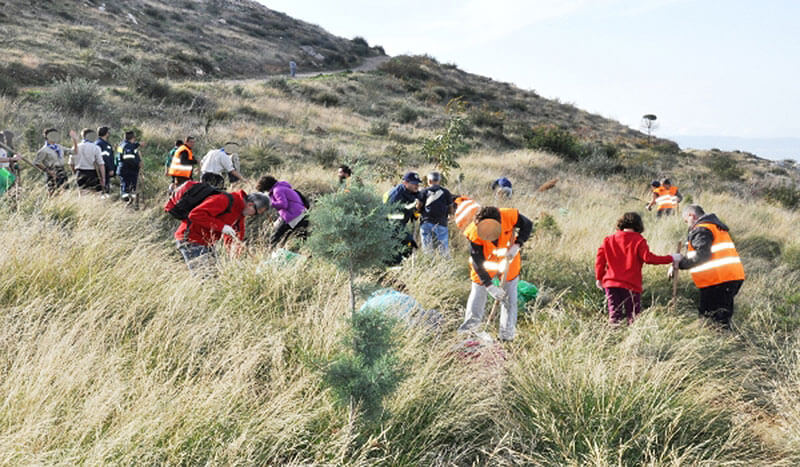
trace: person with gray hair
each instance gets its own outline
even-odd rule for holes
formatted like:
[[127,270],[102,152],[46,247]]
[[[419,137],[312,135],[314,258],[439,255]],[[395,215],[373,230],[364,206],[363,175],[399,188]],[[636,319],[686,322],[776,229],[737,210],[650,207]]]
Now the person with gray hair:
[[[714,213],[708,214],[698,205],[688,205],[683,212],[683,219],[689,227],[688,238],[688,253],[678,264],[679,269],[688,270],[700,292],[698,308],[699,314],[712,320],[728,330],[734,310],[734,298],[738,292],[745,278],[744,269],[728,228]],[[672,276],[673,272],[671,267],[668,275]]]
[[423,251],[432,252],[434,243],[436,243],[438,252],[444,255],[449,255],[449,243],[448,216],[452,214],[454,208],[452,194],[445,188],[441,186],[442,175],[435,171],[428,174],[427,179],[428,187],[422,190],[417,201],[417,207],[421,215],[420,229]]

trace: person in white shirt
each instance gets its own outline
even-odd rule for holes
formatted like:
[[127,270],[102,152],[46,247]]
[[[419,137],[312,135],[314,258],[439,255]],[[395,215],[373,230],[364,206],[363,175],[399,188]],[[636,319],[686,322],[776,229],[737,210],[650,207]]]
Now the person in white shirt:
[[243,178],[234,166],[232,158],[238,148],[238,144],[234,142],[227,142],[224,146],[219,149],[209,151],[204,157],[201,162],[201,170],[202,174],[201,181],[217,187],[223,190],[225,181],[222,173],[231,174],[238,179]]
[[95,144],[96,135],[94,130],[85,127],[81,132],[82,141],[78,143],[74,154],[69,157],[69,164],[71,169],[77,176],[77,184],[80,188],[97,191],[103,191],[106,181],[106,174],[104,161],[100,147]]

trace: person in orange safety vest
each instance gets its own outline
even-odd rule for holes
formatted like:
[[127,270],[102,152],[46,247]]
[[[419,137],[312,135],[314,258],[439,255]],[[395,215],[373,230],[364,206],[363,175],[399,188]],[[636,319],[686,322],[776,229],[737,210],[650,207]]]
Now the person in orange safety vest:
[[192,179],[193,167],[197,165],[197,161],[193,156],[192,148],[195,142],[195,137],[189,136],[185,139],[185,143],[177,149],[173,155],[172,160],[167,172],[168,176],[172,176],[174,186],[177,187]]
[[677,211],[679,204],[683,198],[677,187],[672,185],[670,179],[665,178],[659,183],[653,182],[652,198],[646,207],[650,211],[654,205],[657,209],[657,217],[672,215]]
[[[472,281],[471,292],[467,303],[464,322],[459,328],[459,332],[469,332],[478,327],[483,319],[488,294],[502,304],[501,310],[499,336],[502,341],[509,341],[514,338],[517,318],[517,288],[521,266],[520,249],[530,236],[533,229],[533,223],[515,209],[508,209],[489,206],[480,209],[475,217],[474,222],[465,229],[464,234],[470,241],[470,274]],[[495,277],[499,278],[505,272],[507,282],[504,287],[492,284]]]
[[726,328],[730,328],[730,323],[734,310],[734,298],[738,292],[745,278],[744,269],[727,226],[719,220],[715,214],[706,214],[699,205],[689,205],[684,211],[683,219],[689,227],[688,242],[688,253],[678,264],[679,269],[688,269],[695,284],[701,293],[698,309],[701,316],[708,317]]

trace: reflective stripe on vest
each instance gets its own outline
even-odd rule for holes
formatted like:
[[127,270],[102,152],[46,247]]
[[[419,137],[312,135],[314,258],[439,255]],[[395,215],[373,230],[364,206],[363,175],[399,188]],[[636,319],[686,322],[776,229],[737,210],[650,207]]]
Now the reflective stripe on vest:
[[[692,268],[689,271],[695,284],[699,289],[735,280],[743,280],[745,277],[743,265],[733,242],[728,232],[721,229],[716,224],[704,223],[698,224],[695,228],[705,228],[712,232],[713,238],[711,249],[711,259]],[[694,258],[698,254],[689,242],[687,258]]]
[[679,188],[672,186],[668,189],[661,187],[654,189],[653,192],[657,195],[656,202],[658,210],[667,209],[673,209],[677,207],[678,201],[677,193]]
[[182,164],[180,155],[184,150],[188,151],[189,160],[193,160],[193,155],[191,149],[184,145],[175,151],[167,175],[179,177],[190,178],[192,174],[193,165],[188,165]]
[[480,209],[480,205],[471,199],[466,198],[457,203],[457,208],[455,212],[455,221],[458,228],[463,229],[467,227],[473,220],[475,216]]
[[[473,243],[482,245],[484,257],[483,267],[489,273],[490,277],[494,277],[500,273],[507,271],[507,279],[512,280],[518,277],[521,267],[521,261],[519,252],[511,259],[507,258],[508,250],[512,245],[513,231],[520,213],[515,209],[501,208],[501,234],[497,246],[493,242],[482,240],[477,234],[477,226],[473,223],[468,226],[463,234]],[[480,284],[481,281],[473,266],[472,260],[470,257],[470,275],[473,282]]]

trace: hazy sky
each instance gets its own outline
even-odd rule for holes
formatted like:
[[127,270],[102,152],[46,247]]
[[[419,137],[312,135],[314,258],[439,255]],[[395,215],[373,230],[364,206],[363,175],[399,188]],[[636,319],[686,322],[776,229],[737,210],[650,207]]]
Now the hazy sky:
[[363,36],[372,45],[382,45],[389,55],[428,53],[441,62],[457,64],[462,69],[516,85],[637,127],[643,113],[657,114],[661,136],[708,135],[747,137],[800,137],[800,119],[794,112],[800,105],[800,1],[786,0],[451,0],[341,0],[335,1],[261,0],[268,7],[318,25],[334,34],[346,37]]

